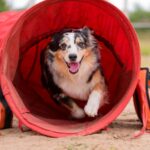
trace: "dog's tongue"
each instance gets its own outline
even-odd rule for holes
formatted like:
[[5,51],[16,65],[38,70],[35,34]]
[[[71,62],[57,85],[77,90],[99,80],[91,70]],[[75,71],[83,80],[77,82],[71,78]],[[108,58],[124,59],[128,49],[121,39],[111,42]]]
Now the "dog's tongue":
[[73,62],[69,64],[69,70],[71,73],[75,73],[78,72],[79,68],[79,65],[81,64]]

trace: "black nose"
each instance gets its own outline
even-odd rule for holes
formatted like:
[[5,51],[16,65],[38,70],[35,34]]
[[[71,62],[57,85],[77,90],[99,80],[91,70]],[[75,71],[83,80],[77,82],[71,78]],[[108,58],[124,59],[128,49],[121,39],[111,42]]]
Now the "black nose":
[[75,54],[71,54],[70,53],[69,58],[71,61],[75,61],[77,59],[77,55]]

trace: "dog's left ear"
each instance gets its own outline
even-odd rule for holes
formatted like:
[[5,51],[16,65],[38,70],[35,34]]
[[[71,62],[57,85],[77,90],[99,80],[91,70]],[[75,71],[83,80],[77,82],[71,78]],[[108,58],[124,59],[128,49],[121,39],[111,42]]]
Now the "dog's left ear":
[[95,32],[89,28],[90,27],[84,26],[83,29],[80,30],[82,31],[84,35],[88,37],[90,35],[88,34],[93,34]]

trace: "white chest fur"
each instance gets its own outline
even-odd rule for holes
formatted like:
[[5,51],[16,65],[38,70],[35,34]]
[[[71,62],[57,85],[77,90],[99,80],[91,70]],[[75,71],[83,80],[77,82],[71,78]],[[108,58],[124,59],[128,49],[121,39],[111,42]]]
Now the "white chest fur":
[[62,89],[64,93],[65,93],[69,96],[76,99],[84,100],[88,100],[88,99],[90,92],[91,88],[90,84],[89,84],[85,81],[87,81],[87,79],[79,77],[80,76],[74,76],[71,80],[66,78],[61,77],[63,78],[61,78],[59,75],[59,78],[56,74],[54,77],[54,79],[55,83]]

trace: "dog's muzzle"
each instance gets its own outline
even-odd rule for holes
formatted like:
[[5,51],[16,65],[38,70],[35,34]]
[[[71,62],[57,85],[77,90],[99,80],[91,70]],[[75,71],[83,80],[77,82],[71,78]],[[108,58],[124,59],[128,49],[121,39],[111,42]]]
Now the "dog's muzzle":
[[73,74],[75,74],[79,71],[81,63],[83,59],[83,56],[81,60],[80,61],[80,62],[73,61],[69,62],[69,63],[65,61],[69,69],[69,72]]

